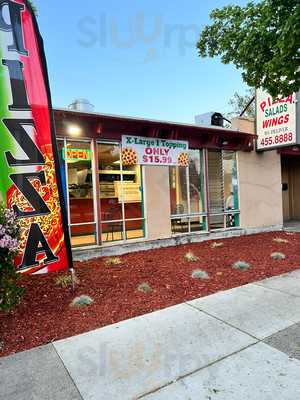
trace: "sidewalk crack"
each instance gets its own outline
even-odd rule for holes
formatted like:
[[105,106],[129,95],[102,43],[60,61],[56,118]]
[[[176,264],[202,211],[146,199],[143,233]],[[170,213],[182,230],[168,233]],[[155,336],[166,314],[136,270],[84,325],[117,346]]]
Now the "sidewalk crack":
[[[294,297],[299,298],[300,296],[300,292],[299,294],[299,295],[293,293],[289,293],[283,290],[266,286],[259,282],[254,282],[256,283],[252,283],[253,285],[261,287],[284,294]],[[300,287],[299,290],[300,291]]]
[[241,352],[253,346],[257,345],[260,341],[253,343],[242,348],[234,352],[219,358],[217,360],[213,361],[212,362],[193,371],[183,375],[165,384],[146,393],[134,399],[136,400],[140,400],[145,398],[148,396],[158,392],[159,391],[173,384],[178,382],[179,383],[186,387],[185,383],[183,381],[184,379],[193,375],[220,362]]
[[256,344],[257,343],[263,340],[260,339],[251,334],[228,322],[202,309],[200,309],[195,306],[187,302],[183,304],[185,304],[190,307],[211,317],[233,328],[241,333],[245,334],[256,340]]
[[65,364],[57,351],[57,350],[54,344],[52,343],[51,342],[52,347],[57,355],[61,363],[70,379],[74,386],[81,400],[85,400],[84,399],[80,391],[72,377],[69,372]]

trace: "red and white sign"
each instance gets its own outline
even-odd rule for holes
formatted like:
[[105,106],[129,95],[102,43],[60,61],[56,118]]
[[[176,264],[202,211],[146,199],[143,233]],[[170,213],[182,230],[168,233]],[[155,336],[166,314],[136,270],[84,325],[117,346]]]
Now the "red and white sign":
[[257,150],[264,150],[297,144],[296,125],[296,94],[293,94],[287,97],[283,97],[279,99],[274,99],[266,92],[260,89],[256,90],[256,105],[257,137]]
[[17,270],[27,274],[52,272],[72,267],[72,258],[66,211],[64,200],[54,126],[46,62],[42,40],[31,4],[26,0],[0,0],[0,172],[0,199],[7,207],[14,211],[20,227],[19,252],[15,260]]
[[123,165],[133,165],[137,164],[144,165],[173,166],[180,166],[187,167],[189,164],[189,142],[183,141],[155,138],[131,136],[129,135],[122,135],[122,161]]

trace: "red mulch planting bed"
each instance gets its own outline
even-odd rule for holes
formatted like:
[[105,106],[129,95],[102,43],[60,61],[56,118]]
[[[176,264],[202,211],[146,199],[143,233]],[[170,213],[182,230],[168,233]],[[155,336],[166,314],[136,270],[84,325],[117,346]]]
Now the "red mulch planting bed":
[[[122,264],[117,266],[107,266],[104,258],[75,264],[77,276],[81,282],[73,295],[69,288],[64,289],[56,285],[55,280],[57,276],[66,273],[22,277],[20,285],[26,288],[26,293],[20,306],[11,314],[0,314],[0,355],[2,356],[28,349],[60,339],[68,337],[170,306],[189,300],[272,276],[288,272],[300,267],[300,234],[290,234],[282,232],[274,232],[221,240],[224,247],[211,249],[212,241],[133,253],[121,256]],[[92,305],[79,308],[71,307],[70,304],[74,297],[82,294],[89,295],[94,301]],[[210,275],[210,280],[201,280],[190,277],[194,269],[203,269]],[[233,269],[232,264],[240,259],[251,264],[251,268],[243,271]],[[144,293],[137,290],[138,285],[146,281],[153,290],[149,293]],[[196,262],[187,262],[183,256],[190,250],[200,259]],[[285,260],[273,260],[269,255],[275,251],[283,252],[286,256]],[[272,240],[277,237],[287,239],[289,243],[277,243]]]

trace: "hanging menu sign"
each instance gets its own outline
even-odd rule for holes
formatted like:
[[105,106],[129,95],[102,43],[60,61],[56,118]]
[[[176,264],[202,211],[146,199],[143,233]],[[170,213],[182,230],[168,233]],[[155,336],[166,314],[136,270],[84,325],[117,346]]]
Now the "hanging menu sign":
[[188,166],[189,162],[189,156],[188,152],[189,148],[187,141],[181,141],[164,139],[140,137],[127,135],[122,135],[122,165],[133,165],[137,164],[144,165],[171,166]]

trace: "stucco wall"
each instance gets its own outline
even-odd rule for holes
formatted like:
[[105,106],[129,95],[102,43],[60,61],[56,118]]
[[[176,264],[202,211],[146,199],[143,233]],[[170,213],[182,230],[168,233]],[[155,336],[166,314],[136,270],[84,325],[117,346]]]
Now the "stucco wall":
[[280,156],[275,150],[261,153],[251,152],[252,153],[238,152],[237,156],[238,162],[238,171],[241,215],[240,222],[242,228],[256,227],[260,227],[276,225],[282,225],[283,220],[282,201],[281,170],[281,165]]
[[171,237],[170,207],[169,170],[167,167],[153,166],[146,166],[144,172],[144,178],[145,180],[144,185],[146,193],[145,201],[147,224],[147,238],[150,240],[167,238]]
[[251,118],[252,119],[248,118],[240,117],[232,120],[232,128],[234,128],[242,132],[250,133],[255,134],[255,120]]
[[[282,225],[283,221],[282,190],[281,165],[281,159],[279,154],[275,150],[258,153],[255,150],[249,153],[245,152],[238,152],[237,156],[239,185],[240,208],[241,214],[240,223],[242,228],[264,227],[276,225]],[[255,131],[254,121],[241,118],[239,118],[233,121],[233,126],[245,132],[254,133]]]

